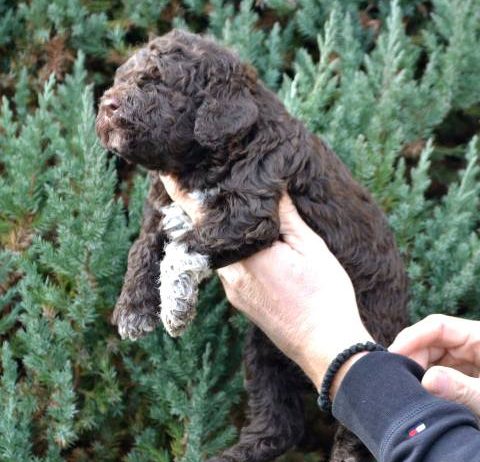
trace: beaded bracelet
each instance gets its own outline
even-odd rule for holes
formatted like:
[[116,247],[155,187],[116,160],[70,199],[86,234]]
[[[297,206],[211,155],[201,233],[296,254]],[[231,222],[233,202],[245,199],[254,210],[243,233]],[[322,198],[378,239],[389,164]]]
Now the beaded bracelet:
[[332,403],[330,399],[329,394],[335,375],[341,367],[349,358],[358,353],[365,351],[371,352],[376,351],[386,351],[385,347],[379,344],[371,342],[364,343],[358,343],[343,351],[331,362],[324,377],[319,394],[318,405],[323,412],[330,414],[332,407]]

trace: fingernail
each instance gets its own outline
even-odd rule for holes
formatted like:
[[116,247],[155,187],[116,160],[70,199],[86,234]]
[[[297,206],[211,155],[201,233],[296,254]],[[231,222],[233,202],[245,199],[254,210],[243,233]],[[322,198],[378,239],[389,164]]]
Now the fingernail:
[[444,371],[438,370],[440,371],[436,371],[434,377],[429,386],[429,391],[433,394],[440,397],[444,397],[448,395],[449,379],[448,375]]

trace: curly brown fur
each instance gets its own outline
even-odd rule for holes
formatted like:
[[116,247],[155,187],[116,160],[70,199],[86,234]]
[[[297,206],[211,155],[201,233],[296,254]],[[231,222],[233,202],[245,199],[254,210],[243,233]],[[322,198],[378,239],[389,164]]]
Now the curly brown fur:
[[[105,93],[99,110],[97,129],[104,146],[130,161],[152,170],[152,186],[147,203],[142,233],[131,249],[123,290],[114,314],[114,321],[130,318],[127,328],[135,337],[158,322],[159,298],[156,283],[165,235],[161,222],[162,208],[168,201],[158,178],[159,172],[173,174],[186,190],[205,192],[205,215],[201,223],[180,238],[190,251],[208,256],[212,269],[236,261],[270,245],[279,238],[277,207],[282,192],[287,189],[302,217],[326,242],[353,280],[362,319],[377,341],[388,344],[407,323],[407,280],[401,259],[385,217],[366,190],[353,180],[347,169],[323,141],[308,131],[301,122],[290,116],[278,98],[257,79],[255,72],[232,52],[203,37],[185,32],[174,31],[153,40],[118,69],[113,87]],[[247,386],[249,397],[249,424],[242,430],[239,442],[214,460],[257,462],[271,460],[299,442],[304,432],[304,420],[300,395],[308,385],[302,373],[270,343],[258,329],[253,328],[246,348]],[[343,431],[337,437],[331,455],[331,462],[368,460],[364,449]]]

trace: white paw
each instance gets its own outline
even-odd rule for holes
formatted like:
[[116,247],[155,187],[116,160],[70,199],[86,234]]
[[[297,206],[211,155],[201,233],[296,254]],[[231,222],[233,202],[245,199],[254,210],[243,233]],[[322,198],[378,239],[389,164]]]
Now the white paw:
[[161,318],[168,333],[173,337],[181,335],[195,315],[198,296],[198,285],[211,274],[207,256],[196,253],[188,253],[185,245],[171,242],[165,247],[165,256],[160,265],[160,286],[161,308]]

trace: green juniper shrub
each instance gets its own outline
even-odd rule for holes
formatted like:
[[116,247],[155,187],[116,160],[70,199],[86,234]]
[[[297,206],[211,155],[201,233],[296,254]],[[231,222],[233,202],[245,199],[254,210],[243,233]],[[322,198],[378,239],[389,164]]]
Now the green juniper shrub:
[[[121,341],[108,321],[122,282],[128,249],[138,232],[143,200],[148,186],[145,171],[123,174],[98,144],[94,130],[94,98],[111,80],[114,69],[135,45],[174,26],[210,33],[255,65],[267,85],[279,94],[290,111],[327,140],[360,181],[370,189],[387,214],[410,273],[412,320],[436,311],[476,318],[480,304],[480,244],[477,230],[480,193],[477,132],[480,113],[480,0],[382,1],[276,0],[184,0],[160,1],[0,0],[0,177],[0,462],[113,461],[142,462],[199,461],[234,441],[243,418],[241,348],[246,322],[228,307],[217,279],[205,285],[196,322],[181,339],[173,340],[160,329],[138,342]],[[306,457],[318,461],[318,453]]]

